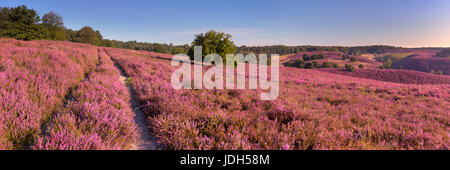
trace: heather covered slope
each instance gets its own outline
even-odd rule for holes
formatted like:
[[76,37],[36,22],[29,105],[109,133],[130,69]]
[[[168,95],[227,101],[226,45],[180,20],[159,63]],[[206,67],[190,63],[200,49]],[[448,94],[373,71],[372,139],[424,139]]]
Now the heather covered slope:
[[286,62],[291,60],[302,59],[303,55],[306,54],[309,56],[322,54],[326,56],[324,59],[320,59],[316,61],[320,64],[324,62],[332,62],[337,63],[339,67],[344,67],[345,64],[349,64],[354,66],[355,67],[359,67],[357,66],[361,64],[365,66],[365,68],[380,68],[378,67],[382,65],[382,63],[377,61],[373,58],[368,55],[363,55],[359,56],[355,55],[349,55],[349,57],[353,57],[357,60],[356,62],[352,62],[351,63],[349,59],[343,60],[342,54],[343,56],[344,54],[345,53],[334,51],[312,51],[308,52],[302,52],[290,55],[285,56],[287,57],[280,58],[280,63]]
[[441,71],[446,75],[450,75],[450,58],[442,57],[435,55],[442,50],[432,49],[397,49],[393,50],[388,50],[387,53],[411,53],[411,55],[407,56],[408,57],[393,62],[392,65],[393,68],[399,68],[411,70],[415,70],[429,73],[433,71],[432,70],[436,72]]
[[136,144],[137,134],[136,125],[134,121],[134,114],[130,105],[130,95],[124,84],[119,81],[119,71],[115,68],[114,64],[101,48],[90,45],[75,43],[55,41],[20,41],[9,39],[0,39],[0,149],[47,149],[70,150],[105,149],[130,149]]
[[88,74],[86,78],[82,81],[72,93],[72,99],[68,101],[64,107],[56,112],[54,117],[45,129],[45,132],[37,140],[34,145],[34,149],[57,150],[98,150],[113,149],[118,150],[127,149],[131,149],[137,140],[137,128],[133,118],[134,114],[129,103],[130,97],[126,88],[119,80],[119,72],[114,66],[114,64],[109,57],[103,50],[99,49],[99,62],[93,72]]
[[323,72],[315,70],[280,67],[280,94],[277,100],[263,101],[259,99],[260,90],[174,90],[170,84],[170,75],[176,68],[172,67],[169,62],[151,54],[143,55],[128,50],[108,49],[111,55],[132,79],[131,83],[144,110],[148,116],[149,126],[166,149],[448,149],[450,145],[449,135],[450,85],[411,85],[377,81]]
[[128,81],[135,92],[141,108],[146,113],[148,125],[165,149],[379,149],[448,149],[450,145],[450,106],[450,84],[404,84],[379,81],[324,72],[316,70],[280,67],[280,95],[275,101],[260,101],[260,90],[174,90],[170,82],[170,77],[177,68],[170,65],[171,56],[166,54],[110,48],[106,48],[107,55],[98,47],[75,43],[44,41],[36,41],[26,42],[0,38],[0,144],[0,149],[23,149],[29,147],[33,149],[130,149],[136,141],[136,129],[129,100],[130,95],[125,87],[119,80],[119,71],[113,67],[113,61],[119,65],[129,77]]
[[62,42],[44,41],[30,41],[28,42],[9,39],[0,39],[0,149],[22,149],[28,146],[41,131],[41,126],[49,119],[56,109],[62,106],[66,96],[73,87],[82,80],[84,76],[93,70],[98,60],[98,55],[97,48],[93,46],[82,44]]
[[427,73],[411,70],[389,69],[357,69],[352,72],[347,71],[344,69],[322,68],[321,67],[320,71],[351,76],[356,77],[369,79],[389,82],[409,84],[450,84],[450,76]]

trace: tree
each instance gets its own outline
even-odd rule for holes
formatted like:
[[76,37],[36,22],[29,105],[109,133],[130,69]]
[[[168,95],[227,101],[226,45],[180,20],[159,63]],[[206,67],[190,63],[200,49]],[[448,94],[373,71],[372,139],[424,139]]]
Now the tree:
[[115,48],[116,47],[114,41],[108,39],[104,39],[103,41],[102,39],[102,45],[108,47],[114,47]]
[[346,71],[353,72],[355,70],[353,66],[349,64],[345,64]]
[[102,37],[99,31],[95,31],[90,27],[86,26],[84,27],[75,33],[74,37],[72,37],[73,41],[75,42],[88,43],[94,45],[101,45]]
[[303,57],[303,61],[309,61],[311,59],[308,54],[304,54]]
[[364,65],[363,64],[359,64],[359,68],[363,69],[364,67]]
[[0,8],[0,25],[3,23],[8,21],[9,20],[9,16],[10,8],[4,7],[2,8]]
[[306,69],[314,69],[315,68],[313,64],[311,63],[306,63],[304,67]]
[[383,65],[379,68],[384,69],[390,69],[392,64],[392,60],[389,58],[387,58],[383,63]]
[[65,36],[66,40],[73,42],[75,42],[74,39],[76,33],[77,32],[71,29],[64,29],[65,33]]
[[42,23],[47,26],[59,27],[63,27],[64,26],[63,22],[63,18],[59,15],[55,13],[52,11],[48,12],[50,13],[45,14],[42,18]]
[[66,40],[66,33],[63,22],[63,18],[57,14],[52,11],[43,16],[42,18],[42,22],[43,26],[47,28],[49,32],[49,39],[54,40]]
[[156,52],[163,53],[168,53],[169,51],[169,49],[164,47],[163,45],[159,44],[154,44],[153,46],[153,50],[151,50]]
[[313,68],[318,68],[319,66],[318,62],[316,61],[314,61],[312,62]]
[[350,62],[356,62],[358,60],[354,57],[350,57]]
[[343,54],[342,56],[343,60],[349,59],[350,57],[350,55],[347,55]]
[[283,63],[284,66],[289,67],[304,68],[305,66],[305,62],[302,60],[296,59],[298,60],[293,60]]
[[192,46],[189,51],[189,55],[193,60],[194,56],[194,46],[202,46],[202,55],[203,57],[209,54],[215,54],[213,53],[220,55],[222,58],[224,62],[225,60],[226,54],[232,54],[236,53],[236,47],[231,39],[231,35],[222,32],[218,32],[213,30],[210,30],[210,31],[196,35],[196,39],[192,42]]
[[171,51],[171,54],[175,54],[173,55],[180,54],[185,54],[185,50],[183,48],[179,47],[173,47]]
[[40,18],[36,11],[32,9],[29,9],[24,5],[13,8],[2,8],[0,16],[0,36],[2,37],[13,38],[21,40],[32,40],[43,39],[48,37],[48,32],[43,26],[39,24]]

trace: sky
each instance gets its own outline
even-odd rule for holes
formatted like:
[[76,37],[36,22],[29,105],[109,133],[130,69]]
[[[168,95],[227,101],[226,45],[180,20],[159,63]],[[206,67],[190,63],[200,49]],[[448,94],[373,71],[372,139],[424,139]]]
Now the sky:
[[236,45],[258,46],[263,45],[331,45],[348,46],[371,45],[392,45],[406,47],[450,47],[450,0],[445,0],[0,0],[0,6],[6,6],[11,7],[23,4],[36,10],[41,16],[52,10],[63,17],[65,26],[74,29],[79,29],[86,25],[100,31],[105,38],[125,41],[134,40],[144,42],[172,43],[177,45],[191,43],[196,35],[211,29],[231,34]]

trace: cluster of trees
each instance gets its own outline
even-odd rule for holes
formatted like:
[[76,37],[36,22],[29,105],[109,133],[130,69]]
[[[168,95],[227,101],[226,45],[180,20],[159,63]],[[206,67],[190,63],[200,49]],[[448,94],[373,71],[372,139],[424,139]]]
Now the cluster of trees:
[[225,33],[212,30],[207,31],[209,32],[198,34],[192,43],[192,47],[189,49],[188,54],[191,58],[192,59],[194,59],[194,46],[202,46],[202,56],[204,57],[208,55],[209,54],[217,54],[221,56],[223,61],[225,62],[226,54],[235,54],[236,52],[236,47],[233,41],[231,41],[231,35]]
[[326,56],[323,54],[316,54],[309,56],[308,54],[304,54],[302,58],[303,58],[303,61],[307,61],[314,60],[324,59]]
[[346,71],[353,72],[355,69],[353,65],[349,64],[345,64],[345,67]]
[[6,7],[0,7],[0,37],[9,38],[14,38],[20,40],[55,40],[88,43],[94,45],[112,47],[151,51],[166,53],[176,54],[181,53],[187,53],[190,47],[189,45],[174,46],[173,44],[147,43],[132,41],[124,42],[115,40],[103,39],[103,37],[99,31],[87,26],[77,30],[68,29],[64,25],[62,17],[52,11],[40,17],[34,9],[29,9],[24,5],[12,8]]
[[303,61],[305,60],[301,60],[297,59],[299,60],[293,60],[283,63],[284,66],[291,67],[302,68],[306,69],[323,68],[338,68],[338,64],[333,62],[324,62],[321,64],[320,65],[317,61],[307,62]]
[[344,55],[346,54],[342,55],[342,59],[344,60],[349,59],[351,63],[352,62],[356,62],[357,61],[356,57],[350,57],[350,55]]
[[350,57],[350,55],[344,55],[346,54],[342,55],[343,60],[349,59]]
[[[0,10],[0,36],[3,37],[14,38],[22,40],[50,39],[55,38],[60,38],[59,32],[59,23],[54,21],[50,13],[45,15],[42,20],[35,10],[27,9],[26,6],[19,6],[15,8],[2,7]],[[49,32],[55,29],[57,30],[51,33]]]
[[253,53],[262,54],[260,53],[271,54],[276,54],[283,55],[297,53],[301,52],[316,51],[337,51],[342,52],[346,54],[357,55],[368,53],[374,54],[381,53],[389,49],[394,49],[397,47],[380,45],[372,46],[360,46],[354,47],[332,46],[292,46],[276,45],[271,46],[245,46],[237,47],[237,51],[244,54]]
[[99,31],[95,31],[89,27],[84,27],[77,31],[65,28],[62,17],[52,11],[40,17],[34,9],[29,9],[23,5],[14,8],[4,7],[0,8],[0,37],[13,38],[20,40],[39,40],[43,39],[50,40],[66,40],[75,42],[88,43],[96,45],[102,45],[102,37]]
[[104,46],[110,47],[121,48],[139,50],[151,51],[156,52],[163,53],[178,54],[182,53],[183,54],[187,54],[191,46],[187,44],[183,45],[177,45],[162,43],[151,43],[145,42],[129,41],[125,42],[116,40],[111,40],[105,39],[104,42]]

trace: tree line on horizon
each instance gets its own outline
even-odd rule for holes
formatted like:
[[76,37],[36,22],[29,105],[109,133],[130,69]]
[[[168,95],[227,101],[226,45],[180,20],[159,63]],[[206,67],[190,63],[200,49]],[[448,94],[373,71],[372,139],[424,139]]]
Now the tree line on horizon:
[[372,54],[377,54],[382,53],[386,50],[400,48],[398,47],[383,45],[361,46],[350,47],[340,46],[319,46],[305,45],[295,46],[275,45],[269,46],[242,46],[238,47],[238,52],[243,53],[256,53],[277,54],[281,55],[292,54],[303,52],[314,51],[336,51],[351,55],[357,55],[369,53]]
[[[337,51],[353,55],[357,55],[365,53],[381,53],[388,49],[393,49],[398,47],[380,45],[374,46],[345,47],[341,46],[287,46],[283,45],[261,46],[236,46],[231,40],[231,35],[211,30],[204,34],[198,34],[192,44],[177,45],[162,43],[154,43],[131,41],[124,41],[104,39],[99,30],[94,30],[92,27],[86,26],[78,30],[74,30],[65,27],[61,16],[52,11],[43,15],[42,19],[35,10],[22,5],[17,7],[0,7],[0,37],[7,38],[14,38],[20,40],[50,40],[67,41],[92,44],[93,45],[129,49],[150,51],[164,53],[177,54],[181,53],[185,54],[192,53],[192,46],[197,45],[201,45],[205,47],[207,53],[212,52],[224,53],[225,52],[235,52],[245,54],[254,53],[259,54],[263,53],[268,54],[276,54],[283,55],[309,51]],[[215,40],[220,39],[222,43],[214,44],[206,44],[203,42],[215,42],[210,40]],[[226,45],[220,45],[225,42]]]
[[140,50],[153,51],[163,53],[169,53],[173,54],[182,53],[188,53],[189,45],[183,45],[177,46],[172,44],[158,43],[153,43],[130,41],[125,42],[123,41],[104,39],[99,30],[94,30],[92,27],[86,26],[78,30],[75,30],[65,27],[61,16],[52,11],[45,14],[41,17],[38,14],[34,9],[29,9],[24,5],[14,7],[0,7],[0,37],[5,38],[11,38],[28,41],[31,40],[49,40],[66,41],[84,43],[100,46],[122,48]]

